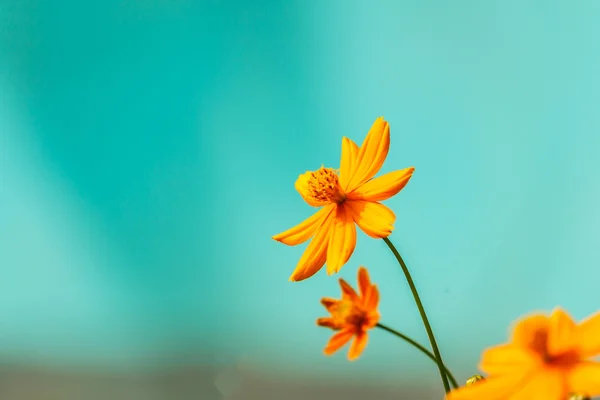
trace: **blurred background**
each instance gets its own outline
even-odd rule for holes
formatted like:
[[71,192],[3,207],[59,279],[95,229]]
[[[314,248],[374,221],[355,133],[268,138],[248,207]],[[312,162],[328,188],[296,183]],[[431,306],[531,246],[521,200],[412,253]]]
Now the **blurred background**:
[[357,266],[367,265],[382,294],[382,322],[428,343],[404,277],[384,244],[359,233],[357,251],[336,278],[322,272],[304,282],[287,281],[306,245],[286,247],[270,237],[298,223],[313,213],[293,189],[297,174],[322,165],[338,168],[342,135],[361,143],[374,119],[382,114],[391,123],[391,149],[382,173],[415,165],[414,178],[399,195],[385,203],[398,215],[392,238],[412,270],[446,361],[461,382],[474,373],[482,348],[504,341],[512,321],[529,312],[563,306],[578,320],[600,309],[596,290],[600,272],[600,160],[600,74],[600,1],[359,1],[107,0],[100,2],[24,0],[0,0],[0,398],[5,399],[211,399],[441,398],[442,389],[435,365],[385,331],[374,331],[363,357],[350,364],[344,351],[327,358],[321,352],[332,332],[315,326],[315,319],[326,314],[318,300],[339,295],[338,276],[355,284]]

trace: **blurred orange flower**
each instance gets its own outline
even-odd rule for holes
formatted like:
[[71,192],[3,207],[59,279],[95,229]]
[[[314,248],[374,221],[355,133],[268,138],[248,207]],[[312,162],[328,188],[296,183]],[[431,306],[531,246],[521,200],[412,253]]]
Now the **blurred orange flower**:
[[503,399],[520,400],[564,400],[573,392],[585,393],[590,396],[600,395],[600,362],[591,360],[600,354],[600,313],[595,314],[579,324],[575,323],[569,315],[561,309],[555,309],[549,317],[545,315],[533,315],[522,320],[516,325],[510,342],[487,350],[483,354],[479,368],[490,375],[485,379],[447,394],[447,400]]
[[309,205],[322,208],[312,216],[298,225],[272,238],[288,245],[297,245],[312,238],[290,278],[291,281],[299,281],[311,277],[327,262],[327,273],[331,275],[338,272],[349,259],[356,245],[356,230],[355,223],[368,235],[375,238],[384,238],[391,234],[395,217],[394,213],[379,201],[385,200],[398,193],[408,182],[414,171],[413,167],[389,173],[375,179],[372,179],[382,166],[388,153],[390,141],[390,132],[388,123],[381,117],[374,122],[360,149],[351,139],[343,137],[342,144],[341,163],[339,175],[335,169],[322,167],[314,172],[309,171],[299,176],[295,184],[295,188]]
[[323,298],[321,302],[332,316],[317,319],[317,325],[340,331],[333,335],[324,350],[324,354],[331,355],[355,337],[348,354],[348,360],[354,360],[360,355],[366,346],[368,338],[367,331],[375,327],[380,317],[377,309],[379,301],[379,293],[376,285],[371,284],[367,269],[361,266],[358,271],[358,280],[360,295],[358,295],[352,287],[342,279],[339,280],[342,291],[342,296],[340,300],[328,298]]

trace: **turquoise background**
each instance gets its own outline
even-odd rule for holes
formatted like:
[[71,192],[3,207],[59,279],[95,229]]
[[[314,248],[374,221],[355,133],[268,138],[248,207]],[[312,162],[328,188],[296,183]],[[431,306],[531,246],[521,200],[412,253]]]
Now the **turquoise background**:
[[0,0],[0,362],[58,366],[100,366],[130,369],[163,368],[182,363],[244,363],[274,373],[398,383],[398,376],[437,383],[437,372],[431,362],[385,332],[375,331],[361,360],[349,364],[342,353],[328,359],[320,353],[332,332],[315,326],[315,319],[326,314],[318,299],[339,294],[338,276],[355,283],[357,266],[367,265],[382,294],[382,321],[426,343],[426,337],[403,276],[384,243],[360,234],[355,254],[337,277],[320,274],[297,284],[287,280],[306,245],[288,247],[270,239],[313,213],[293,189],[297,174],[322,166],[338,167],[342,135],[361,143],[375,117],[382,115],[391,123],[391,150],[381,173],[415,165],[416,172],[404,191],[386,203],[398,216],[392,237],[411,268],[447,362],[462,380],[474,372],[482,348],[505,340],[509,323],[523,314],[560,305],[580,319],[598,310],[597,284],[600,277],[600,189],[598,185],[600,138],[600,1],[478,1],[263,1],[109,0],[101,2]]

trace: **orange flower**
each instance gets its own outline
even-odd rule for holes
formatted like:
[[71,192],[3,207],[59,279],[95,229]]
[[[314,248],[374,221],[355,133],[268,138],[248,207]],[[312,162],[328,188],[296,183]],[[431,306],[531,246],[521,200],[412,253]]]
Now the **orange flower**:
[[311,277],[327,262],[327,273],[330,275],[338,272],[349,259],[356,245],[356,230],[355,223],[368,235],[374,238],[384,238],[391,234],[395,217],[394,213],[379,201],[385,200],[398,193],[408,182],[414,171],[413,167],[389,173],[375,179],[371,179],[380,169],[388,153],[390,141],[389,124],[381,117],[374,122],[360,149],[351,139],[343,137],[342,143],[341,166],[338,174],[334,169],[322,167],[314,172],[309,171],[299,176],[295,184],[296,189],[308,204],[322,209],[295,227],[272,237],[276,240],[288,245],[297,245],[312,238],[290,278],[291,281],[299,281]]
[[522,320],[516,325],[510,342],[487,350],[483,354],[479,368],[489,374],[486,379],[456,390],[447,395],[447,400],[473,400],[477,399],[498,400],[502,399],[519,400],[565,400],[572,392],[585,393],[592,397],[600,394],[600,362],[592,361],[593,357],[600,355],[600,313],[595,314],[579,324],[575,323],[568,314],[561,309],[555,309],[549,317],[545,315],[534,315]]
[[342,279],[339,280],[342,291],[342,299],[338,300],[324,297],[321,302],[332,316],[317,319],[317,325],[340,331],[333,335],[324,350],[325,354],[331,355],[355,337],[348,354],[348,360],[354,360],[359,356],[366,346],[368,338],[367,331],[377,325],[380,317],[377,309],[379,301],[379,293],[376,285],[371,284],[368,272],[363,266],[358,269],[358,282],[360,290],[360,297],[351,286]]

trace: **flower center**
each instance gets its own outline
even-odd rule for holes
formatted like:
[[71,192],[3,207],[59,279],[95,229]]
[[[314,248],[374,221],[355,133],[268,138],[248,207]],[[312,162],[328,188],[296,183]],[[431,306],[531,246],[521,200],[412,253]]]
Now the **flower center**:
[[561,354],[550,354],[548,350],[548,331],[541,329],[534,333],[533,337],[530,343],[530,348],[540,355],[542,359],[547,365],[559,367],[568,367],[578,362],[578,354],[574,351],[568,351]]
[[312,198],[319,202],[330,202],[340,204],[346,200],[346,196],[339,184],[338,175],[334,169],[322,167],[318,170],[311,173],[311,177],[308,181],[308,195]]
[[338,326],[343,326],[352,325],[358,328],[362,326],[364,322],[366,317],[366,313],[361,309],[355,305],[352,301],[348,300],[344,300],[339,302],[334,310],[332,310],[332,317]]

